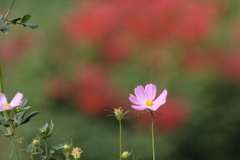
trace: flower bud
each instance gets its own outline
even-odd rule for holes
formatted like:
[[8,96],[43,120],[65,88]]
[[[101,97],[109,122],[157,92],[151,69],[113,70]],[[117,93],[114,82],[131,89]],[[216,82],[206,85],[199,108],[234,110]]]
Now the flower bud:
[[117,108],[119,109],[114,108],[114,112],[115,116],[117,119],[117,120],[121,120],[123,116],[123,111],[122,107]]
[[79,160],[81,156],[82,151],[83,152],[80,148],[76,147],[78,148],[73,148],[72,153],[71,153],[75,160]]
[[121,157],[125,159],[129,158],[129,157],[131,154],[131,152],[125,151],[124,151],[121,156]]
[[35,139],[32,141],[32,145],[35,146],[39,146],[40,143],[39,140]]
[[72,147],[70,145],[66,144],[63,146],[64,150],[68,150]]

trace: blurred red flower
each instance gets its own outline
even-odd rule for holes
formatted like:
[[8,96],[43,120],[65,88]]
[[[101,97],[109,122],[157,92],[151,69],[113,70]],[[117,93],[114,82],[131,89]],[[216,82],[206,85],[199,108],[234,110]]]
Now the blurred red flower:
[[116,95],[114,91],[114,87],[111,84],[108,79],[108,76],[101,67],[88,64],[77,68],[76,74],[77,76],[76,82],[73,87],[75,87],[74,90],[76,96],[74,97],[75,99],[76,104],[80,112],[82,112],[88,115],[97,115],[103,113],[105,109],[107,109],[115,107],[116,105],[114,102]]
[[[163,115],[154,114],[154,124],[156,131],[156,132],[163,133],[175,131],[181,127],[187,119],[189,113],[186,102],[178,99],[172,99],[168,97],[166,104],[165,104],[159,108],[157,112]],[[146,127],[151,127],[151,117],[150,113],[143,113],[145,114],[140,114],[138,118],[137,116],[136,119],[138,126],[139,126],[145,130]]]
[[154,0],[150,1],[142,0],[132,0],[128,1],[124,0],[107,1],[103,0],[101,1],[84,1],[78,5],[74,11],[68,15],[69,23],[65,23],[65,31],[70,38],[78,41],[81,40],[103,41],[123,31],[127,31],[133,36],[138,38],[137,41],[142,41],[151,40],[151,42],[164,41],[169,41],[190,42],[200,40],[208,35],[212,25],[215,23],[218,14],[219,6],[211,2],[203,2],[188,0]]
[[200,70],[205,69],[215,69],[215,68],[217,65],[217,58],[219,54],[217,53],[212,52],[207,50],[196,49],[192,48],[194,49],[188,49],[187,53],[185,54],[184,67],[186,67],[187,70],[192,71]]
[[3,63],[8,62],[6,63],[12,62],[16,60],[21,56],[26,53],[30,50],[36,46],[36,42],[34,36],[24,35],[17,35],[17,36],[6,39],[0,43],[0,61]]
[[229,78],[235,81],[240,85],[240,55],[239,51],[237,51],[235,52],[223,54],[220,54],[218,58],[218,69],[221,74],[226,78],[229,79]]
[[47,77],[45,81],[47,81],[43,84],[46,84],[45,89],[48,95],[53,98],[56,99],[60,100],[63,99],[67,98],[67,95],[68,97],[70,91],[70,87],[68,83],[64,78],[56,76],[50,76],[52,77]]

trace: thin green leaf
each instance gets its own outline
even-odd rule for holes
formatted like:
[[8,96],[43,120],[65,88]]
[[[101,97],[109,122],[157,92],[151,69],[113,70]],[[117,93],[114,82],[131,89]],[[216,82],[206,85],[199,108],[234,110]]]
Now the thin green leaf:
[[16,22],[22,19],[19,17],[15,18],[14,18],[10,20],[8,20],[14,24],[18,23]]
[[27,116],[21,121],[20,125],[24,124],[30,121],[31,118],[40,113],[40,111],[35,111],[31,113]]
[[27,26],[33,29],[38,28],[38,25],[34,24],[24,23],[20,23],[25,27]]
[[25,114],[31,107],[32,106],[27,106],[29,107],[24,107],[20,112],[15,115],[14,120],[15,124],[20,125],[22,123],[23,119],[23,118]]

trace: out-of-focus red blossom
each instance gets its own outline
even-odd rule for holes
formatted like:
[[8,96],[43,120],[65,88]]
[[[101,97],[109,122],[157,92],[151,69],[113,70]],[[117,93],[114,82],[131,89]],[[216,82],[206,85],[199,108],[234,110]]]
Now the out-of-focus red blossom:
[[109,82],[108,77],[108,76],[101,67],[96,66],[92,65],[87,65],[77,68],[76,73],[77,76],[76,81],[74,93],[76,94],[75,101],[79,110],[84,113],[88,115],[97,115],[103,113],[105,109],[109,109],[117,105],[116,103],[116,99],[115,98],[117,97],[114,91],[114,86]]
[[68,17],[69,23],[64,23],[66,24],[65,29],[68,35],[74,40],[82,41],[89,40],[100,40],[108,34],[113,29],[116,24],[116,22],[114,22],[118,20],[117,14],[118,10],[116,10],[116,4],[112,1],[83,1],[85,2],[79,4],[75,11],[74,11],[68,15]]
[[67,98],[67,95],[68,97],[70,91],[70,87],[68,83],[61,77],[55,76],[50,76],[52,77],[47,77],[45,83],[43,84],[46,84],[45,89],[48,95],[53,98],[59,100]]
[[19,35],[8,39],[6,39],[0,43],[0,61],[3,63],[8,63],[18,59],[20,56],[26,53],[37,45],[36,44],[35,38],[34,36],[24,35]]
[[[166,133],[170,132],[175,131],[181,127],[187,119],[189,113],[187,105],[188,105],[187,102],[177,99],[170,99],[168,98],[166,103],[157,110],[158,114],[159,113],[163,115],[159,115],[154,113],[154,125],[156,132],[162,133]],[[151,118],[150,113],[143,113],[145,114],[140,114],[139,117],[136,117],[136,120],[139,126],[145,130],[146,126],[150,128],[151,124]]]
[[192,4],[191,2],[182,7],[182,14],[181,12],[178,18],[179,23],[177,25],[175,29],[176,33],[176,37],[179,41],[192,42],[198,41],[203,39],[204,38],[209,35],[210,32],[213,28],[213,24],[217,23],[216,22],[219,10],[219,6],[215,3],[197,2],[192,1]]
[[[96,47],[99,52],[105,61],[113,63],[125,61],[134,52],[133,47],[140,50],[149,45],[168,46],[174,44],[190,44],[198,42],[202,40],[208,36],[218,17],[221,8],[219,4],[212,1],[184,0],[116,0],[112,1],[106,0],[91,1],[87,0],[83,0],[73,9],[67,14],[67,23],[65,17],[63,24],[63,31],[67,36],[71,40],[76,44],[83,44],[87,43]],[[147,44],[143,48],[142,44]]]
[[131,39],[126,38],[122,36],[121,37],[117,37],[109,39],[108,41],[103,44],[102,48],[101,53],[105,61],[109,62],[110,63],[118,63],[123,61],[129,58],[130,54],[131,56],[133,52],[134,45]]
[[149,40],[157,42],[160,40],[163,41],[184,41],[186,42],[200,40],[208,35],[209,31],[217,18],[219,6],[212,2],[188,0],[153,0],[149,1],[145,0],[122,0],[108,1],[104,0],[100,1],[87,1],[85,0],[79,4],[73,12],[68,15],[69,22],[65,24],[65,31],[70,38],[80,41],[84,39],[102,41],[116,35],[116,32],[120,34],[124,31],[130,32],[133,37],[138,37],[137,41],[144,41]]
[[233,24],[230,34],[234,41],[237,45],[238,46],[240,42],[240,21],[236,22],[235,24]]
[[201,50],[192,50],[190,49],[185,55],[184,64],[184,68],[185,66],[187,70],[193,71],[205,69],[210,69],[208,68],[214,69],[217,65],[217,60],[218,54],[209,51]]
[[240,52],[238,51],[234,52],[236,53],[221,54],[219,55],[218,60],[218,66],[219,72],[223,74],[225,78],[229,78],[235,80],[240,86]]

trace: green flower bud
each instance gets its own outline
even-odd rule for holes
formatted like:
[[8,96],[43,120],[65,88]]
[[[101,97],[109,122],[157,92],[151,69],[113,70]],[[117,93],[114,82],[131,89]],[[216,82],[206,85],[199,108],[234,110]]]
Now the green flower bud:
[[66,144],[63,146],[64,150],[68,150],[72,147],[70,145]]
[[121,156],[121,157],[125,159],[129,158],[129,157],[131,154],[131,152],[125,151],[124,151]]

